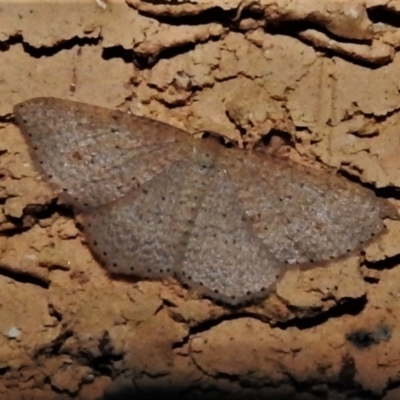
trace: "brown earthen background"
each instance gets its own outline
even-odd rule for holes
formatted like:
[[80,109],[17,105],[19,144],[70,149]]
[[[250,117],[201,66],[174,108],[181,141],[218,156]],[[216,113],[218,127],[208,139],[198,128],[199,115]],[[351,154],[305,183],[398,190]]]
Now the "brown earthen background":
[[56,96],[119,109],[159,119],[192,132],[211,129],[237,141],[254,141],[266,134],[291,138],[290,158],[321,168],[332,167],[376,189],[398,206],[400,182],[400,57],[397,51],[400,45],[400,2],[393,0],[347,1],[195,0],[179,2],[111,1],[82,0],[42,2],[0,2],[0,399],[60,399],[111,400],[161,394],[175,398],[338,399],[399,399],[400,389],[400,221],[387,221],[388,233],[359,256],[311,271],[289,271],[274,293],[261,304],[232,312],[183,289],[178,283],[112,280],[93,258],[70,215],[62,215],[50,204],[53,194],[34,171],[18,128],[12,124],[12,105],[35,96]]

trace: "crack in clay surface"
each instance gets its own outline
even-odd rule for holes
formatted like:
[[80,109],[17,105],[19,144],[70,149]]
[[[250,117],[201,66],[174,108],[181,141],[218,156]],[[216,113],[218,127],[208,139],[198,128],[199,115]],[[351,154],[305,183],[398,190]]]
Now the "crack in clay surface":
[[231,304],[237,304],[264,296],[291,265],[316,266],[355,251],[384,231],[383,217],[398,219],[397,211],[386,201],[375,196],[373,192],[340,177],[310,169],[293,162],[268,157],[260,153],[226,148],[212,138],[197,140],[178,128],[146,118],[76,102],[52,98],[36,98],[16,105],[14,110],[17,122],[23,133],[36,166],[57,190],[60,199],[74,207],[91,249],[110,272],[146,278],[173,276],[207,296]]

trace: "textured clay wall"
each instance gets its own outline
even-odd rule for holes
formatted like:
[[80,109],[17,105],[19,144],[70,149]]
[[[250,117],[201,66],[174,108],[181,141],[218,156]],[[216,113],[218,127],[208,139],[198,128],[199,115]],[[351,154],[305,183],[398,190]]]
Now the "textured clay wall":
[[400,169],[400,60],[399,1],[252,1],[226,0],[175,2],[90,0],[71,2],[2,2],[0,10],[0,399],[20,400],[103,399],[139,398],[160,393],[174,398],[307,399],[398,399],[400,395],[400,221],[386,220],[387,233],[361,253],[313,270],[288,272],[271,295],[258,304],[234,310],[220,306],[171,280],[155,281],[111,279],[90,252],[72,216],[61,212],[54,204],[54,193],[36,174],[20,131],[13,122],[13,105],[31,97],[50,96],[72,99],[155,118],[192,132],[207,130],[217,132],[241,144],[244,137],[251,143],[268,134],[271,150],[316,168],[342,171],[345,176],[369,187],[399,207]]

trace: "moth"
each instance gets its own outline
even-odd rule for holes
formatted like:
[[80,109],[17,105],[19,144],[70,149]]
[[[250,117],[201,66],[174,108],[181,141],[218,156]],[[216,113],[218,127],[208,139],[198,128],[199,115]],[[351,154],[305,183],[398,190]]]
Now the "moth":
[[172,276],[205,296],[229,305],[236,305],[264,297],[289,268],[294,266],[306,268],[320,266],[359,250],[385,231],[384,218],[399,219],[397,211],[389,202],[376,196],[374,192],[337,175],[312,169],[290,161],[269,156],[259,152],[227,147],[212,138],[196,139],[184,131],[159,121],[82,103],[49,97],[32,99],[16,105],[14,109],[15,118],[28,145],[33,162],[39,173],[53,187],[61,201],[72,206],[91,250],[104,267],[112,274],[133,275],[147,280]]

